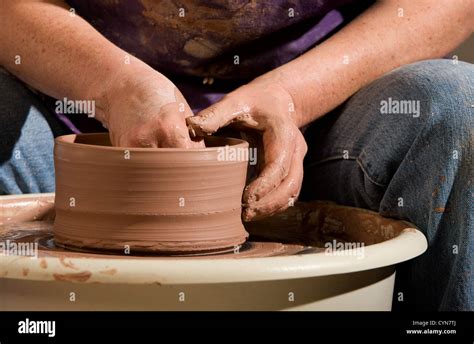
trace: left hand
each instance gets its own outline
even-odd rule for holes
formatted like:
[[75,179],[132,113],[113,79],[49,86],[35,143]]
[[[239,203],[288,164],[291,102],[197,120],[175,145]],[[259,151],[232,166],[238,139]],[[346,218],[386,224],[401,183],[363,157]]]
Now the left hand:
[[[186,119],[192,135],[200,136],[213,134],[220,128],[231,124],[242,130],[249,130],[261,134],[263,145],[263,160],[258,162],[262,167],[257,178],[246,187],[243,196],[244,209],[243,214],[244,221],[255,220],[284,210],[293,204],[299,194],[303,178],[303,159],[307,150],[307,146],[303,136],[296,124],[297,115],[295,111],[296,107],[291,96],[280,83],[271,77],[262,76],[228,94],[217,103],[202,111],[195,116]],[[262,158],[260,152],[258,158]]]

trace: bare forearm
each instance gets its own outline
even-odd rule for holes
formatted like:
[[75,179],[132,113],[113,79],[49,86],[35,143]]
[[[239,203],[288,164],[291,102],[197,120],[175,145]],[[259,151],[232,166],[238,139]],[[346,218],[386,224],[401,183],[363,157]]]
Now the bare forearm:
[[335,108],[362,87],[389,71],[402,65],[424,59],[441,57],[448,53],[470,35],[473,30],[474,4],[472,0],[458,1],[421,1],[401,0],[399,1],[382,1],[377,3],[362,14],[341,31],[319,46],[289,63],[271,72],[273,77],[281,81],[292,96],[295,103],[297,116],[296,121],[299,126],[307,124]]
[[126,52],[112,44],[83,19],[77,15],[72,15],[63,1],[3,0],[0,4],[0,21],[2,25],[0,32],[0,64],[30,85],[44,93],[56,98],[85,99],[96,101],[96,111],[98,119],[103,115],[103,108],[107,106],[104,94],[117,75],[135,69],[150,72],[150,68],[140,61],[130,56],[130,64],[126,64]]

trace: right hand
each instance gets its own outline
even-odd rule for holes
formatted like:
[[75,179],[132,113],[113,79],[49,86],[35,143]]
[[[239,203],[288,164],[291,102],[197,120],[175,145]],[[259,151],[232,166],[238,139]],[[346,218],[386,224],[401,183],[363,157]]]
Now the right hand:
[[114,146],[127,147],[180,148],[203,148],[205,143],[201,140],[191,140],[185,119],[193,115],[192,111],[181,93],[171,81],[161,74],[151,69],[147,69],[129,75],[121,75],[113,79],[112,85],[107,89],[105,99],[102,103],[104,108],[99,110],[104,114],[98,118],[109,131],[111,142]]

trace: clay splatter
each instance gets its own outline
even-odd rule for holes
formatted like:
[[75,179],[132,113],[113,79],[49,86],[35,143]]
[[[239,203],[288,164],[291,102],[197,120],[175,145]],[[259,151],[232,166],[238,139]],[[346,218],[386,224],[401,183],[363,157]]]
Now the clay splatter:
[[77,268],[72,262],[69,261],[68,263],[65,259],[65,257],[61,257],[60,259],[60,263],[65,267],[78,270],[78,266]]
[[40,267],[44,269],[46,269],[48,266],[46,259],[42,258],[40,261]]
[[117,272],[117,270],[113,268],[112,269],[104,270],[100,271],[101,274],[110,275],[115,275]]
[[92,275],[91,272],[87,271],[83,271],[83,272],[74,273],[60,274],[53,274],[54,279],[58,281],[77,282],[85,282],[90,279],[91,275]]

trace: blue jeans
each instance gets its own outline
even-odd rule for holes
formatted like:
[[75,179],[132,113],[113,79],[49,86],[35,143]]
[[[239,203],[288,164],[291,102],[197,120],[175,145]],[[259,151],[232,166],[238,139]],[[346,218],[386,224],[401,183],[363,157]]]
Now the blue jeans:
[[[463,62],[456,64],[449,60],[431,60],[404,66],[387,74],[361,90],[336,110],[311,124],[305,132],[309,148],[305,161],[305,175],[301,200],[319,199],[330,200],[342,204],[375,210],[385,216],[405,219],[417,225],[427,237],[430,247],[424,255],[401,265],[398,270],[393,309],[440,310],[474,310],[473,278],[472,273],[474,263],[472,162],[474,66]],[[0,117],[3,124],[0,151],[0,192],[5,194],[54,191],[53,139],[60,131],[53,115],[43,109],[37,97],[12,78],[0,73]],[[15,160],[14,151],[20,152],[21,158]]]
[[52,112],[43,103],[40,97],[35,94],[23,84],[0,68],[0,195],[11,194],[50,192],[54,190],[54,172],[53,155],[54,137],[68,132],[60,123]]

